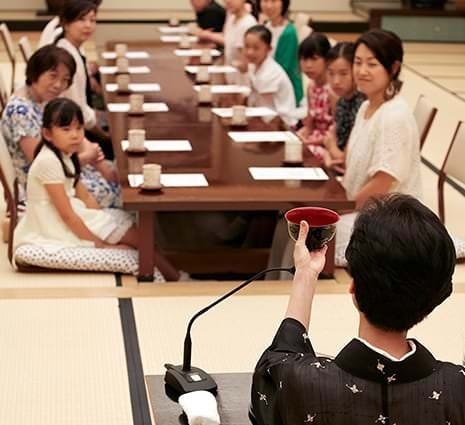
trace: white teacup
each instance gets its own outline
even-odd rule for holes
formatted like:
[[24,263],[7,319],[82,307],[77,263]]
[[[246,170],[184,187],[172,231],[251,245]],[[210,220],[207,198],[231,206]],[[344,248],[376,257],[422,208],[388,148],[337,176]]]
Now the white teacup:
[[124,57],[118,57],[116,60],[116,62],[117,72],[122,73],[128,73],[129,71],[129,62],[128,58]]
[[117,90],[121,92],[129,92],[130,76],[128,73],[120,73],[122,74],[117,74],[116,78]]
[[210,75],[208,71],[208,67],[204,66],[199,66],[198,71],[196,75],[196,82],[201,83],[208,83],[210,80]]
[[191,42],[188,34],[181,34],[180,36],[180,40],[179,47],[182,49],[190,49],[191,47]]
[[139,114],[144,112],[143,108],[144,100],[144,95],[140,93],[134,93],[129,96],[129,111],[130,113]]
[[303,145],[300,141],[296,139],[287,140],[284,145],[284,162],[289,163],[303,163]]
[[175,18],[170,18],[169,22],[169,26],[170,26],[174,27],[179,26],[179,19]]
[[127,44],[121,43],[119,43],[115,45],[115,50],[116,56],[117,58],[121,57],[125,57],[127,52]]
[[207,65],[212,63],[212,57],[211,50],[209,49],[202,49],[201,55],[200,58],[200,62],[201,64],[205,64]]
[[232,125],[246,125],[247,123],[246,110],[246,106],[242,105],[236,105],[232,107],[232,117],[231,121]]
[[143,164],[143,182],[142,186],[148,188],[159,188],[161,185],[161,164]]
[[210,107],[198,107],[197,109],[197,113],[198,121],[200,122],[207,123],[212,121],[212,112]]
[[202,85],[199,87],[198,96],[198,102],[201,103],[211,103],[212,101],[212,95],[211,86],[209,85]]
[[131,151],[143,151],[145,147],[144,145],[145,143],[146,133],[145,129],[130,129],[128,132],[128,149]]

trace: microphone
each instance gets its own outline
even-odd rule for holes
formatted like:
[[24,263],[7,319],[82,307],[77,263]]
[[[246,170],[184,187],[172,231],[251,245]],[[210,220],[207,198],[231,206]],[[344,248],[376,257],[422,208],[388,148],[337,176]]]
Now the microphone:
[[208,311],[212,308],[254,281],[260,278],[269,272],[283,271],[295,274],[295,267],[289,268],[271,268],[263,270],[242,283],[241,284],[202,309],[191,318],[188,324],[184,342],[183,365],[178,365],[166,364],[164,365],[167,370],[165,374],[165,383],[169,390],[174,391],[178,396],[189,392],[204,390],[216,393],[217,385],[213,378],[205,371],[191,365],[192,342],[190,333],[192,326],[196,319]]

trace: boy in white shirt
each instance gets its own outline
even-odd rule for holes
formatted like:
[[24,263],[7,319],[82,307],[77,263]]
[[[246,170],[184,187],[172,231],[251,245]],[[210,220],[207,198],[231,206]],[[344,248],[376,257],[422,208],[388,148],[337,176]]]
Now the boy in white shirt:
[[[200,39],[211,41],[224,46],[224,61],[225,65],[231,65],[241,69],[243,66],[244,61],[243,57],[244,37],[245,32],[251,27],[257,24],[255,17],[247,10],[246,0],[225,0],[224,4],[227,10],[227,17],[223,29],[223,33],[219,34],[209,30],[203,30],[198,33]],[[245,84],[244,75],[239,74],[226,74],[226,80],[228,84]]]
[[294,91],[290,80],[283,68],[272,58],[271,53],[272,34],[270,30],[263,25],[257,25],[248,29],[245,34],[244,41],[244,55],[249,63],[248,68],[248,76],[251,88],[251,93],[248,100],[249,106],[265,106],[275,110],[287,125],[292,126],[297,123]]

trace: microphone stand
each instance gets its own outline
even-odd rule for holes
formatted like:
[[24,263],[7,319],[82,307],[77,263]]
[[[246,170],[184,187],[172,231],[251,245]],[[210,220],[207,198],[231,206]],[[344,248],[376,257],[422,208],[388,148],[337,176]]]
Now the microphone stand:
[[215,306],[242,289],[254,281],[260,278],[269,272],[279,271],[283,271],[295,274],[295,267],[290,268],[272,268],[266,269],[256,274],[241,284],[202,309],[191,318],[188,324],[184,343],[183,364],[176,366],[169,364],[165,364],[166,371],[165,376],[165,382],[169,389],[173,390],[179,395],[193,391],[204,390],[212,392],[216,392],[217,386],[212,377],[206,372],[198,368],[191,365],[192,342],[190,333],[192,326],[196,319],[208,311]]

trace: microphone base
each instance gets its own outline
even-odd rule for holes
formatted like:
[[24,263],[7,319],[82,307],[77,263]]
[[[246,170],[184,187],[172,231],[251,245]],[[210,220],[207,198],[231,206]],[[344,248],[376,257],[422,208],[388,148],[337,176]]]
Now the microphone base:
[[209,374],[201,369],[196,367],[191,367],[189,371],[184,371],[182,365],[177,366],[169,365],[164,365],[167,369],[164,379],[167,386],[172,390],[179,395],[195,391],[199,391],[202,390],[211,392],[216,394],[217,388],[217,384]]

